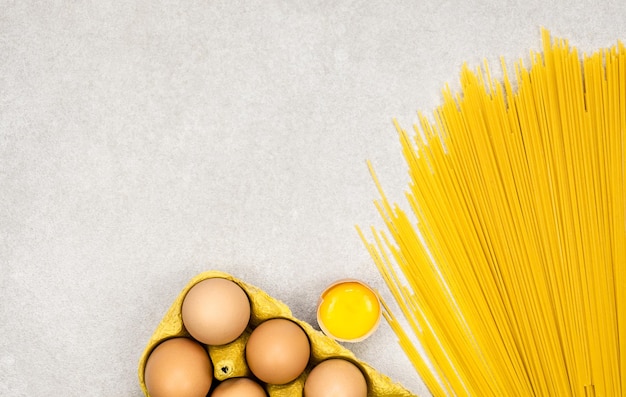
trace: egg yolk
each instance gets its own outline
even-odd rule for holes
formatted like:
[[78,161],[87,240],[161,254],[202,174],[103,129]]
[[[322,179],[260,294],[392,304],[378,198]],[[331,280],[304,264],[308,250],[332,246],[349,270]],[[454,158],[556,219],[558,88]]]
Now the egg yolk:
[[333,285],[322,294],[322,300],[318,308],[318,319],[323,330],[334,338],[348,341],[363,338],[377,325],[380,317],[380,304],[377,295],[368,287],[358,282],[349,281]]

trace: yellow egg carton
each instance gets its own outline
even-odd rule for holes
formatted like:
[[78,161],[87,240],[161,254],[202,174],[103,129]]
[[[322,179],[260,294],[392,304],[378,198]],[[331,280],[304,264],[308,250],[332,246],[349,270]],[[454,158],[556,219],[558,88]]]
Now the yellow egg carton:
[[220,381],[237,377],[253,377],[245,361],[245,346],[252,330],[262,322],[274,318],[286,318],[298,324],[308,336],[311,346],[311,356],[307,368],[296,380],[283,385],[265,385],[269,397],[302,397],[305,379],[314,366],[326,359],[333,358],[343,358],[355,364],[362,370],[368,384],[368,397],[392,396],[397,397],[417,397],[402,386],[357,358],[352,352],[321,332],[315,329],[308,323],[294,318],[288,306],[256,287],[246,283],[226,273],[218,271],[207,271],[196,276],[185,286],[165,315],[150,339],[140,359],[138,373],[141,388],[146,396],[150,397],[145,384],[144,373],[147,359],[154,348],[161,342],[174,337],[191,337],[184,327],[181,312],[183,300],[189,290],[200,281],[211,278],[225,278],[238,284],[248,295],[251,305],[251,317],[248,327],[238,339],[225,345],[217,346],[206,346],[213,365],[214,379]]

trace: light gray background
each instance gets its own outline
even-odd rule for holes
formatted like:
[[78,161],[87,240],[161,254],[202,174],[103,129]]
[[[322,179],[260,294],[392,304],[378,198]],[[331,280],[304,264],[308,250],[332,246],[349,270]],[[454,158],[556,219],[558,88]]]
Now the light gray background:
[[[485,58],[495,63],[502,54],[510,63],[541,47],[540,26],[587,51],[609,46],[626,37],[626,9],[618,1],[596,5],[594,1],[545,5],[543,1],[494,2],[288,1],[99,2],[93,1],[40,2],[0,1],[0,396],[141,396],[136,373],[139,358],[150,335],[177,294],[196,273],[211,269],[223,270],[261,288],[288,304],[298,318],[314,323],[317,294],[333,279],[359,277],[388,295],[353,226],[383,226],[372,203],[378,197],[365,162],[371,159],[389,196],[401,202],[407,179],[391,118],[410,128],[419,109],[428,114],[441,102],[440,91],[447,82],[455,89],[463,61],[475,67]],[[370,340],[351,346],[358,356],[419,395],[428,394],[385,322]]]

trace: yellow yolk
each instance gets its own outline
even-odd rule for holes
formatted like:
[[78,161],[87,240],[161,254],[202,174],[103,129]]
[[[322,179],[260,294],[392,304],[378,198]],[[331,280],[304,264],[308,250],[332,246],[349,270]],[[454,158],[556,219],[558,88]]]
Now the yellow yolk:
[[320,304],[318,308],[318,322],[323,331],[329,335],[339,340],[350,341],[356,341],[368,336],[375,328],[379,321],[381,312],[380,305],[377,295],[367,286],[357,281],[345,281],[331,286],[322,294]]

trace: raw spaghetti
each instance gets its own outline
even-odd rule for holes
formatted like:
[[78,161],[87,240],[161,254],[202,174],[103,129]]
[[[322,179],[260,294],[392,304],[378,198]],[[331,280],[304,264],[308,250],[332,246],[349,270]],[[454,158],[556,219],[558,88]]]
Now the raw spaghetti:
[[[408,329],[402,328],[395,314],[387,308],[385,316],[397,334],[403,348],[434,396],[626,396],[626,307],[626,179],[625,175],[626,85],[626,49],[622,43],[589,55],[581,54],[564,40],[554,40],[543,30],[543,53],[531,53],[529,68],[518,61],[511,81],[503,61],[503,81],[493,79],[486,64],[474,72],[465,67],[461,74],[461,91],[458,95],[444,89],[442,105],[434,112],[433,122],[421,114],[413,135],[396,124],[411,180],[406,196],[415,220],[397,204],[390,203],[372,169],[382,200],[375,202],[387,228],[385,232],[372,228],[371,238],[358,230],[407,321]],[[424,353],[419,351],[410,334],[415,336]]]

